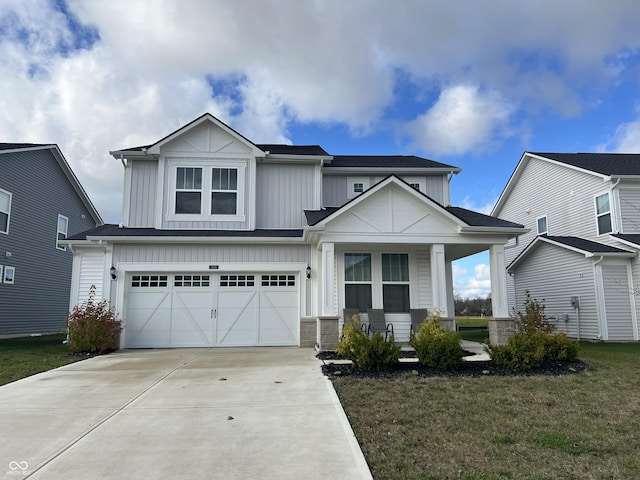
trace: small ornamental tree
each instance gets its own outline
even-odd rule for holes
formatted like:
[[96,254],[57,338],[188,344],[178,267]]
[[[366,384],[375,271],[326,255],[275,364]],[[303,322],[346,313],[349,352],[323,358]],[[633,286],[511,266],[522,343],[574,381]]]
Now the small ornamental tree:
[[114,309],[110,308],[107,299],[95,303],[95,286],[91,285],[88,300],[80,305],[76,305],[70,313],[68,319],[68,344],[70,353],[87,353],[100,354],[118,349],[118,335],[122,330],[122,323],[117,317]]

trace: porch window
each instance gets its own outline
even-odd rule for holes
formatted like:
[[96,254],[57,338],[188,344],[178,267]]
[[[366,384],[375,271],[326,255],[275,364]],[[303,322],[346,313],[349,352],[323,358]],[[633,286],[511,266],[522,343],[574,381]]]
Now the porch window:
[[409,269],[408,254],[397,253],[395,254],[382,254],[383,307],[386,313],[409,313],[410,309],[409,294]]
[[345,260],[345,308],[358,308],[360,312],[365,312],[372,307],[372,286],[371,263],[371,254],[359,253],[346,253],[344,258]]
[[598,235],[600,235],[612,232],[611,211],[610,202],[608,193],[595,197],[596,209],[597,225]]

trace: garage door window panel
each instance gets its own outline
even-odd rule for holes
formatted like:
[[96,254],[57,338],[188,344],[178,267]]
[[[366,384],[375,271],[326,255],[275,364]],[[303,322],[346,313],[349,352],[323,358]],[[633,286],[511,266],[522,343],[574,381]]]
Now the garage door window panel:
[[142,274],[140,275],[133,275],[131,281],[131,286],[135,288],[152,288],[167,287],[168,283],[168,275],[148,275]]

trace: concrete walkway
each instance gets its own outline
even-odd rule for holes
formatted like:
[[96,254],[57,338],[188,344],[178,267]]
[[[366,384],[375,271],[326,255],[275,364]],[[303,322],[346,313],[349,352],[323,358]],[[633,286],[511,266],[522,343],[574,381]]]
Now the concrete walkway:
[[294,348],[127,350],[72,364],[0,387],[0,430],[4,439],[0,444],[0,478],[67,479],[119,479],[126,478],[163,479],[194,478],[229,479],[370,479],[371,475],[331,383],[322,374],[314,350]]

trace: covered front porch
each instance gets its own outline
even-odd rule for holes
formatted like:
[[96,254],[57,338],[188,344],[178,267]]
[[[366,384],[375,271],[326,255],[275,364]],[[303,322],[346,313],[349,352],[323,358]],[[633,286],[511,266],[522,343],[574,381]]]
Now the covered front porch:
[[[325,323],[333,321],[336,326],[323,329],[339,332],[344,322],[343,309],[359,309],[362,321],[368,322],[368,309],[378,309],[384,312],[385,321],[394,325],[395,341],[405,342],[409,339],[412,309],[427,309],[428,317],[437,312],[450,328],[455,328],[452,261],[489,250],[493,315],[496,320],[509,318],[506,293],[506,271],[504,248],[508,241],[526,230],[520,225],[457,207],[444,207],[392,175],[341,208],[314,213],[313,220],[305,230],[305,237],[313,244],[311,297],[312,315]],[[318,343],[322,344],[322,328],[318,328]],[[490,322],[490,326],[496,332],[496,322]],[[504,339],[495,338],[498,344]]]

